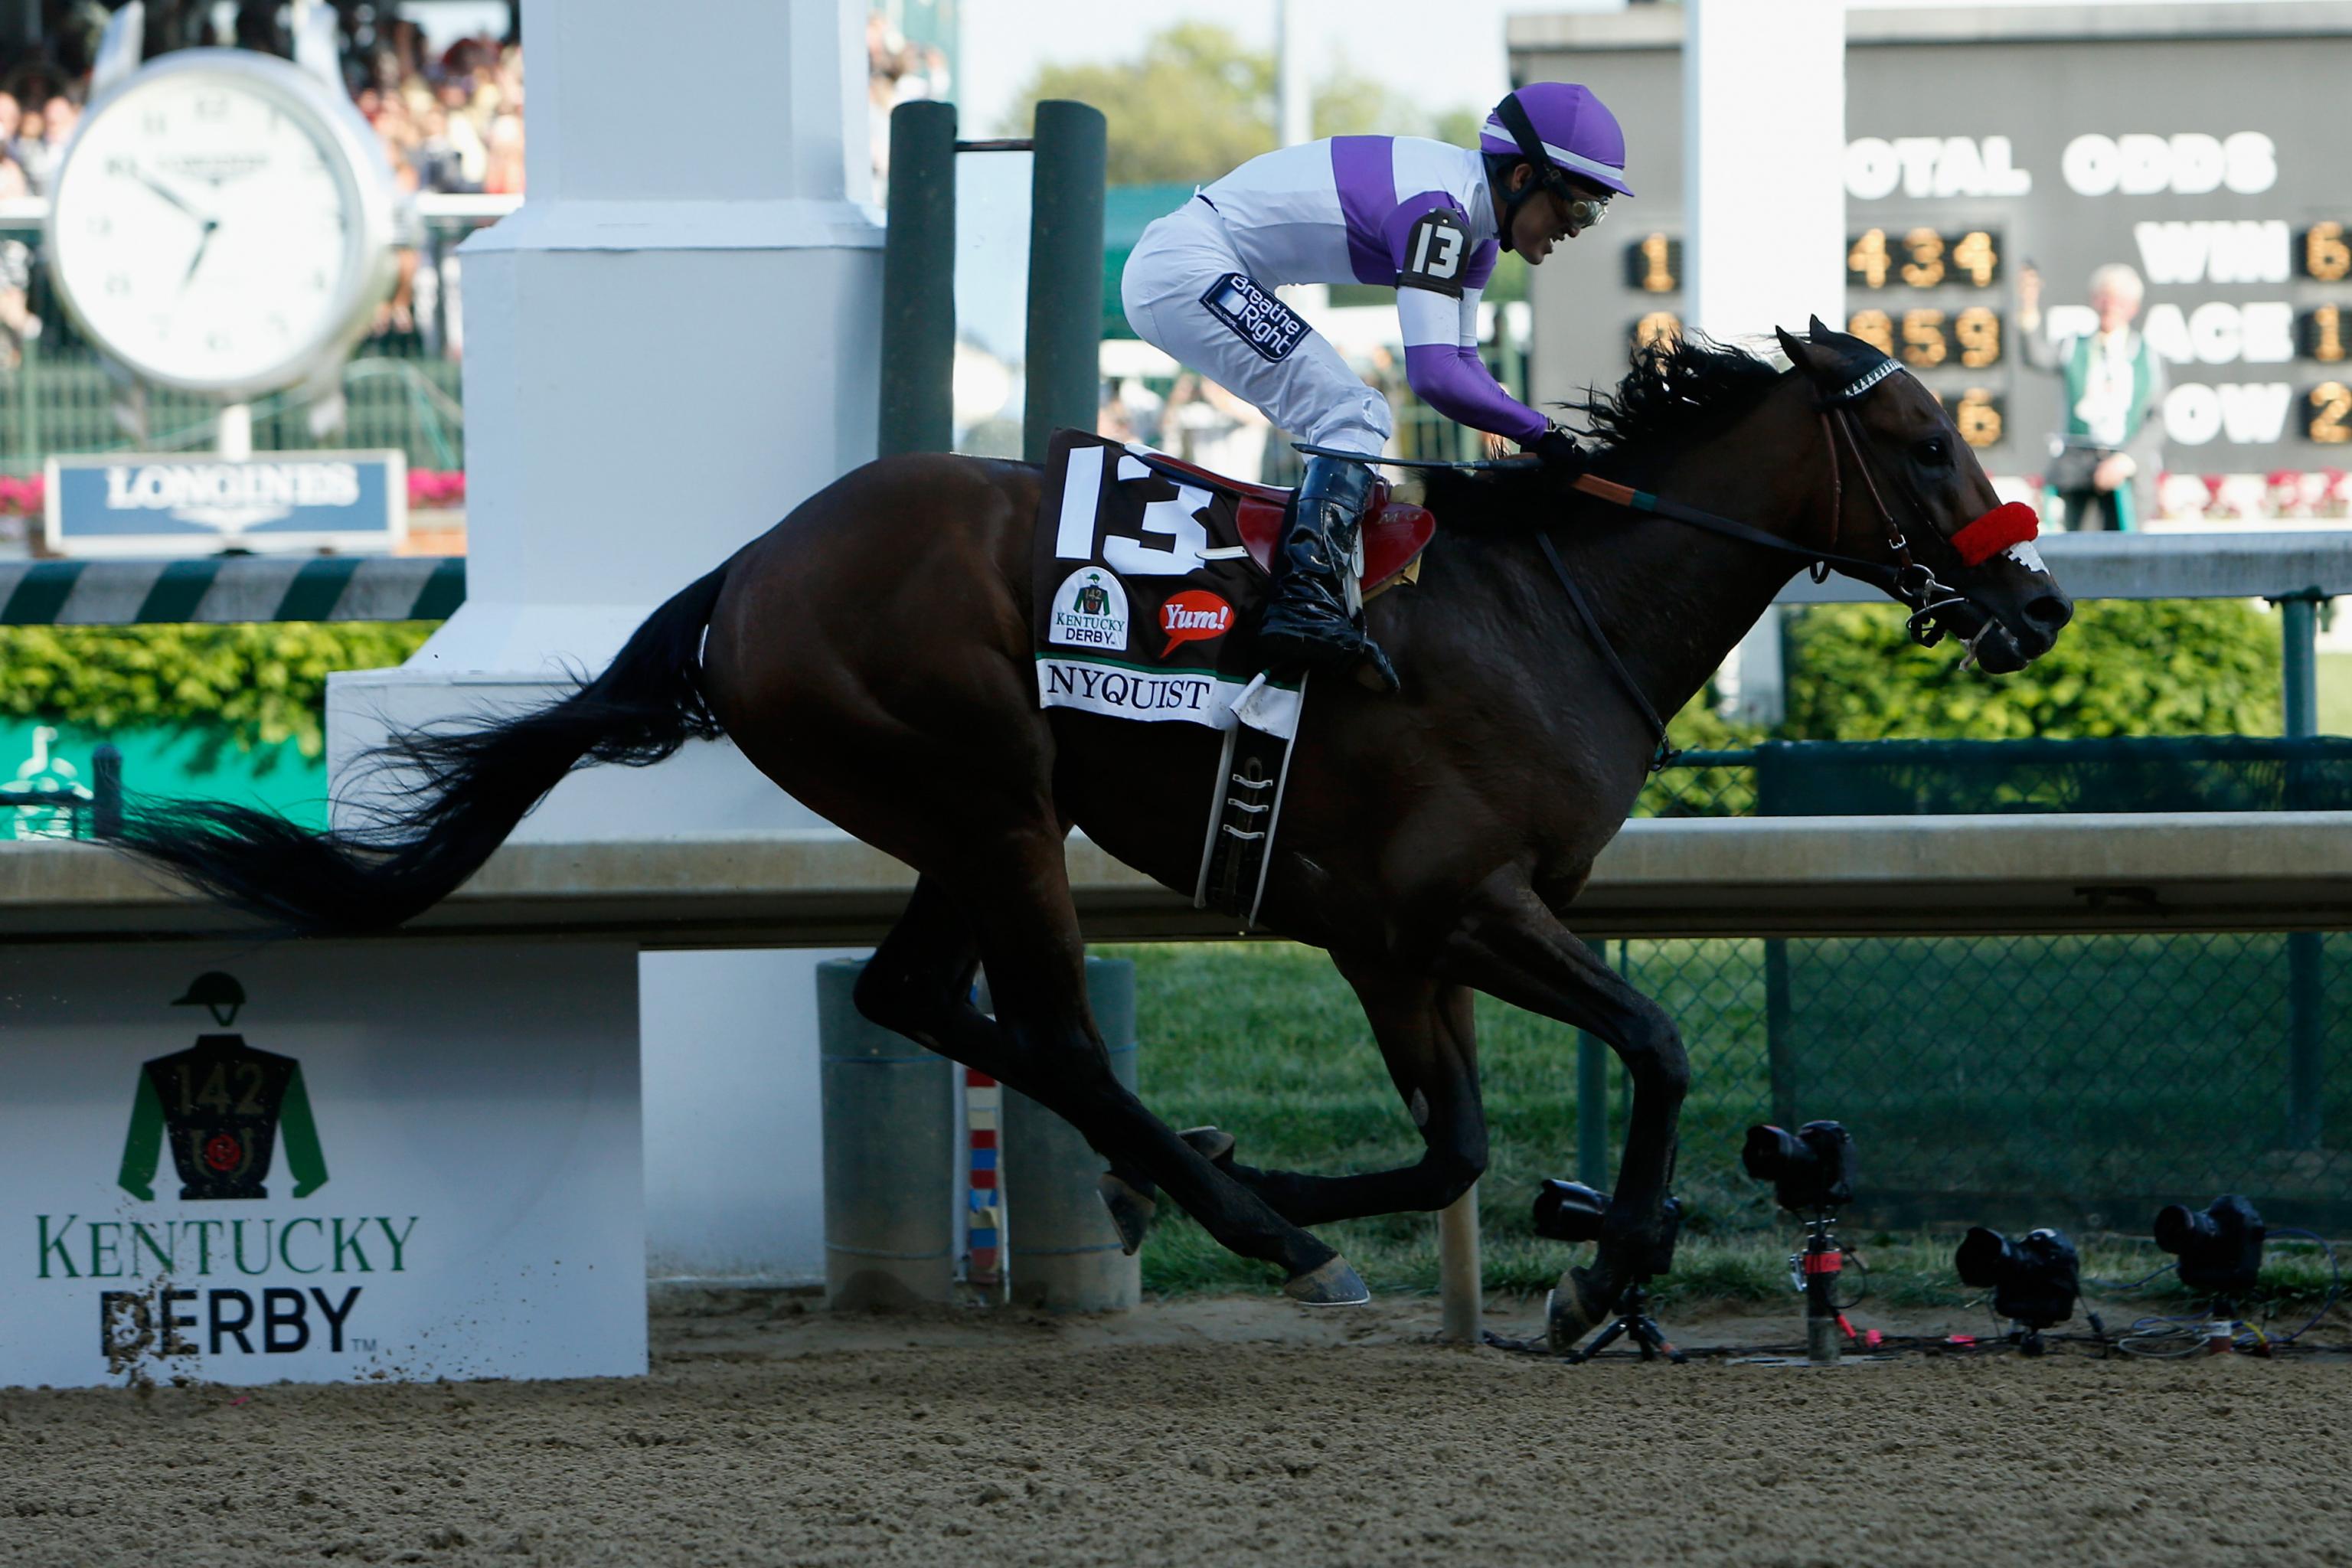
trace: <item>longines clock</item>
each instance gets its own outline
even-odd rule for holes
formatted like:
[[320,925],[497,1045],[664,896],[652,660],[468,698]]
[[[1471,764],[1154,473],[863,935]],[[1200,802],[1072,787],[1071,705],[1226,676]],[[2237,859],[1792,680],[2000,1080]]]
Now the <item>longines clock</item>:
[[393,279],[394,193],[383,153],[366,121],[327,83],[289,61],[249,52],[210,48],[176,51],[146,65],[103,93],[85,115],[58,173],[46,237],[57,291],[86,336],[143,380],[235,401],[299,384],[335,361],[367,326]]

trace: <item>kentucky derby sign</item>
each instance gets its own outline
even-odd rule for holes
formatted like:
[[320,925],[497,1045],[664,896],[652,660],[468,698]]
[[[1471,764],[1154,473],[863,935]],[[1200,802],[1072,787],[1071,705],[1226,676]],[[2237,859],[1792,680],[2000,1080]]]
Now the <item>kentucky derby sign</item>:
[[402,451],[272,452],[237,459],[199,454],[50,457],[47,464],[45,541],[49,552],[71,557],[208,555],[232,549],[259,552],[389,552],[400,547],[406,530],[406,473]]
[[635,953],[602,945],[474,942],[19,946],[0,954],[0,1133],[14,1164],[0,1198],[0,1386],[194,1380],[223,1384],[394,1378],[634,1374],[645,1371],[645,1282]]

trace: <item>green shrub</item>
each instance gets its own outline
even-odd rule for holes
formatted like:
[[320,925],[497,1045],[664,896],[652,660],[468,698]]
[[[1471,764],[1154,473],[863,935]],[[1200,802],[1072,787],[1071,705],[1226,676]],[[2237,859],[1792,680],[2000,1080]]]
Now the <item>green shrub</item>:
[[123,626],[0,626],[0,713],[104,730],[146,726],[208,730],[244,748],[295,742],[306,757],[323,753],[325,682],[331,671],[397,666],[420,646],[437,623],[288,623],[217,626],[177,625]]
[[1783,738],[1817,740],[2073,738],[2125,735],[2278,733],[2281,721],[2281,650],[2276,621],[2243,600],[2084,602],[2053,650],[2023,672],[1996,679],[1962,668],[1951,645],[1922,649],[1904,637],[1901,607],[1888,605],[1820,606],[1790,615],[1790,676]]

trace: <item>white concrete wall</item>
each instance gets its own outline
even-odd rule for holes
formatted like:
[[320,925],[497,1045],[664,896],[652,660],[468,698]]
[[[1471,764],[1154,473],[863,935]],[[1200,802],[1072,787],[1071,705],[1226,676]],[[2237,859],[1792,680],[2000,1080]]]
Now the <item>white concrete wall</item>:
[[646,1051],[644,1089],[647,1265],[655,1278],[814,1284],[824,1279],[822,1145],[818,1120],[819,1070],[813,967],[824,958],[865,955],[866,949],[756,952],[677,952],[646,955],[642,961],[640,995]]
[[[871,191],[862,0],[700,0],[677,26],[647,27],[646,9],[625,0],[525,0],[531,47],[527,201],[465,246],[469,550],[467,602],[403,670],[335,676],[329,699],[330,752],[338,780],[386,727],[547,700],[567,669],[598,669],[650,610],[875,450],[882,234]],[[819,1213],[814,1017],[805,953],[651,954],[642,960],[644,1052],[651,1257],[664,1271],[786,1276],[811,1271],[807,1216]],[[723,744],[694,746],[658,768],[574,773],[521,828],[520,837],[645,837],[669,828],[811,826],[814,820]],[[644,105],[691,105],[691,142],[646,132]]]

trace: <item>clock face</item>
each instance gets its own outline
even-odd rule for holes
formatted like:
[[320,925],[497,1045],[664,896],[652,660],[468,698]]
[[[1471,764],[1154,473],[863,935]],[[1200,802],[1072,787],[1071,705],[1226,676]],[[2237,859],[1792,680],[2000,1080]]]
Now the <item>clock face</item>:
[[57,274],[84,327],[112,353],[152,379],[184,387],[243,392],[299,379],[307,363],[344,332],[370,266],[359,174],[325,116],[264,70],[152,68],[94,109],[72,145],[54,200],[51,253]]

